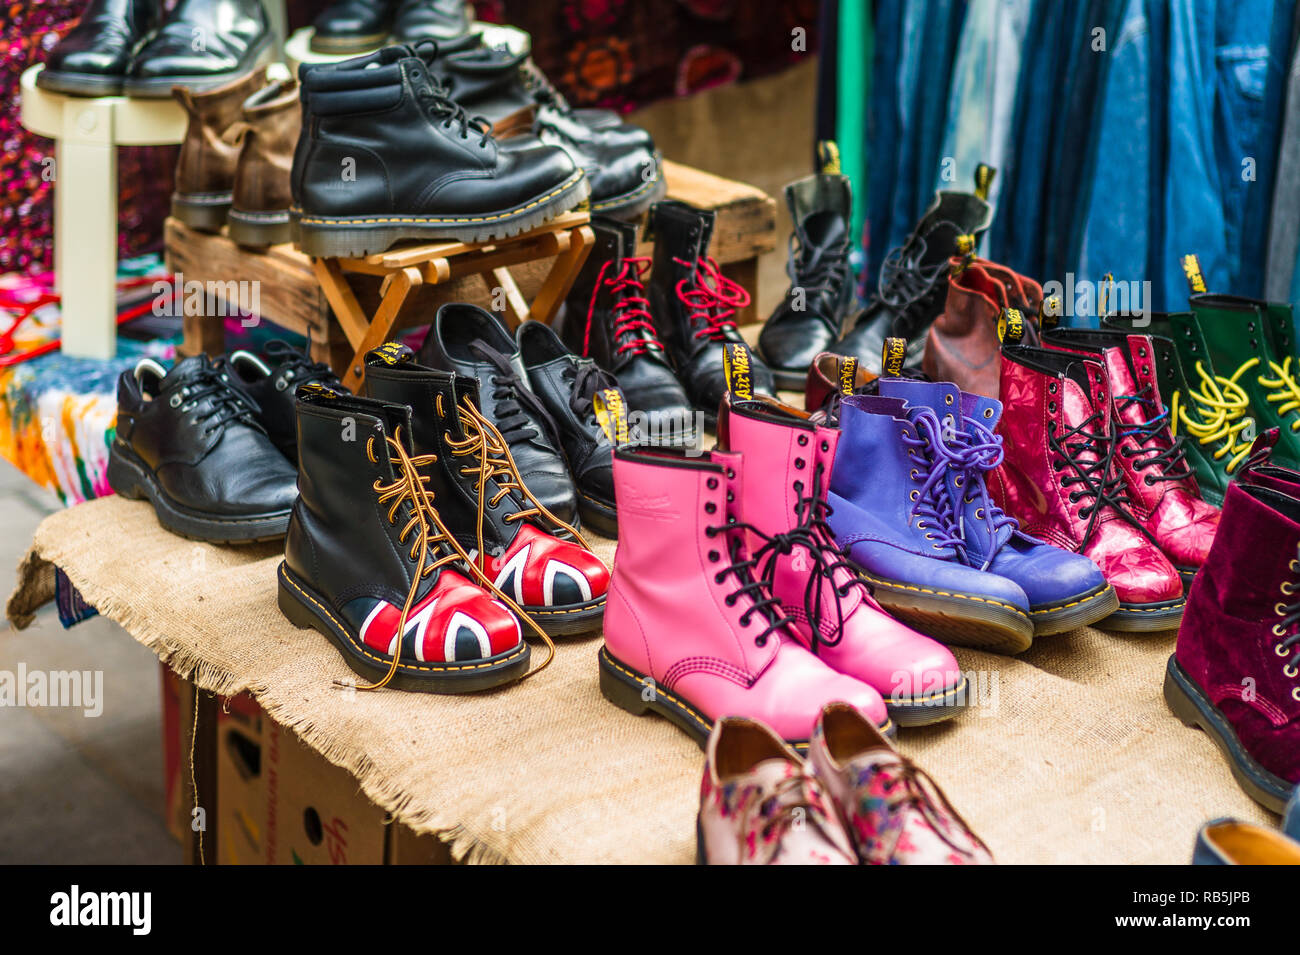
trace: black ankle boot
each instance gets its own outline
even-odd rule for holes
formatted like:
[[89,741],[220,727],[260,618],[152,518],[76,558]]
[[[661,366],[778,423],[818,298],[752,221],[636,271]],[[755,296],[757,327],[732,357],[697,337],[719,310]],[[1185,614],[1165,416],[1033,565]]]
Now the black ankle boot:
[[51,51],[43,69],[37,74],[36,85],[40,88],[71,95],[104,96],[120,94],[135,51],[148,37],[162,19],[161,0],[91,0],[80,20]]
[[573,528],[554,517],[529,493],[502,435],[480,411],[477,380],[420,365],[409,348],[389,342],[366,355],[366,394],[413,408],[414,448],[419,455],[434,455],[440,468],[429,471],[429,488],[449,504],[441,510],[450,532],[495,585],[511,596],[540,627],[551,635],[575,635],[600,629],[610,574]]
[[383,251],[401,239],[483,241],[519,234],[575,207],[590,194],[586,177],[562,149],[538,144],[523,149],[501,150],[489,130],[478,124],[431,79],[425,62],[405,47],[391,47],[366,57],[311,69],[303,75],[304,132],[294,158],[295,208],[291,210],[303,252],[317,256],[361,256]]
[[361,54],[383,45],[389,36],[398,0],[336,0],[317,16],[313,23],[314,32],[309,46],[315,52],[330,54]]
[[695,435],[694,412],[683,388],[676,377],[652,319],[644,281],[651,264],[649,257],[636,257],[637,226],[599,216],[591,221],[596,242],[567,298],[561,328],[562,339],[574,354],[592,358],[597,365],[614,375],[626,397],[631,411],[638,415],[641,442],[668,445],[690,444]]
[[260,0],[181,0],[167,15],[165,23],[136,55],[123,87],[127,96],[147,98],[171,97],[172,86],[182,86],[193,92],[202,92],[227,84],[250,74],[273,59],[273,37],[268,18]]
[[851,189],[848,178],[838,174],[823,173],[803,178],[785,187],[785,194],[794,225],[791,252],[787,268],[792,283],[784,299],[764,325],[758,340],[759,349],[771,369],[777,387],[792,390],[803,389],[809,368],[816,356],[834,345],[854,303],[853,275],[850,266]]
[[259,408],[258,419],[277,448],[296,466],[298,458],[297,445],[296,393],[299,386],[311,382],[323,384],[335,390],[344,390],[342,384],[331,368],[323,363],[312,361],[308,355],[279,339],[268,342],[258,354],[242,350],[230,353],[227,363],[235,383],[252,398]]
[[880,374],[884,340],[890,336],[906,340],[905,367],[919,370],[924,352],[926,333],[943,309],[947,292],[950,257],[972,251],[980,235],[989,227],[992,212],[988,203],[977,194],[941,190],[905,244],[889,253],[883,264],[876,294],[842,339],[828,350],[857,358],[871,372]]
[[[727,389],[723,354],[728,343],[744,343],[733,318],[737,310],[749,304],[749,294],[723,275],[708,253],[715,216],[713,210],[700,210],[679,201],[664,201],[651,206],[649,228],[655,242],[649,297],[656,327],[693,406],[703,413],[710,426],[715,425],[719,405]],[[752,389],[756,395],[774,396],[772,375],[768,368],[755,358],[752,362]]]
[[320,631],[335,645],[353,671],[379,685],[435,693],[466,693],[518,680],[527,672],[529,655],[518,620],[494,594],[478,586],[464,556],[448,536],[439,513],[446,503],[423,479],[435,463],[411,449],[410,408],[368,400],[316,385],[305,387],[298,403],[301,483],[286,539],[285,558],[279,569],[278,607],[292,623]]

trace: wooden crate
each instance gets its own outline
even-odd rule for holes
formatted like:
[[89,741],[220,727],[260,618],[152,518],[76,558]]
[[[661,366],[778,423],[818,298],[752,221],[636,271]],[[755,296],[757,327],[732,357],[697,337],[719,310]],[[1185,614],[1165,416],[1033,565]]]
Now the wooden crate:
[[[353,350],[330,309],[309,258],[289,245],[274,246],[262,254],[240,248],[224,234],[202,234],[169,217],[165,229],[167,267],[187,282],[220,283],[234,280],[259,282],[261,314],[267,321],[312,339],[312,358],[345,369]],[[716,211],[711,253],[726,275],[750,291],[753,301],[757,300],[758,256],[777,247],[775,201],[756,187],[722,178],[697,169],[666,161],[664,165],[669,197]],[[484,283],[475,275],[414,289],[396,322],[395,331],[430,323],[438,306],[447,302],[467,302],[491,309],[494,304]],[[186,315],[183,354],[224,352],[224,322],[219,318]],[[551,260],[512,265],[511,272],[522,296],[531,301],[546,278]],[[361,306],[372,315],[381,298],[379,277],[349,274],[348,281]],[[737,314],[740,322],[758,321],[754,304]]]

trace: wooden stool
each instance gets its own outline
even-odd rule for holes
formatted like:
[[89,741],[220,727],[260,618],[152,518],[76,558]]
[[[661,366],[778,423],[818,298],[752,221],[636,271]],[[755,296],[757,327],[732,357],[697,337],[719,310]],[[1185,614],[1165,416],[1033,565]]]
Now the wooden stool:
[[[511,328],[531,318],[549,324],[567,295],[595,240],[586,211],[563,214],[531,231],[507,239],[486,243],[444,242],[401,247],[362,258],[315,258],[312,265],[325,295],[344,332],[355,349],[342,382],[355,391],[364,377],[364,355],[387,340],[411,291],[424,284],[436,285],[467,276],[480,276],[493,300],[499,298]],[[530,307],[509,270],[511,266],[550,258],[554,260]],[[379,306],[370,314],[361,306],[346,279],[345,272],[381,277]]]

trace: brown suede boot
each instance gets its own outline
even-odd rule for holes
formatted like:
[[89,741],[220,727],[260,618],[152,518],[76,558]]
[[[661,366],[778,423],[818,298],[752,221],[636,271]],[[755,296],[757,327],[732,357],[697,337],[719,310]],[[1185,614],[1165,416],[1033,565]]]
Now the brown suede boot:
[[242,105],[247,98],[266,85],[266,73],[263,67],[250,75],[208,92],[196,93],[181,87],[173,87],[172,94],[188,114],[189,122],[178,160],[171,206],[172,215],[190,227],[201,231],[216,232],[224,225],[231,202],[239,145],[226,142],[222,137],[227,128],[240,119]]
[[1000,346],[998,320],[1005,309],[1018,309],[1025,318],[1025,343],[1037,344],[1036,329],[1034,325],[1043,297],[1041,285],[1001,265],[982,259],[964,260],[955,257],[950,262],[949,284],[944,311],[931,327],[925,345],[923,369],[932,380],[954,382],[964,391],[999,399]]
[[253,94],[243,105],[243,119],[228,129],[224,138],[241,146],[234,179],[233,198],[228,218],[230,237],[242,246],[261,248],[290,241],[289,208],[291,204],[290,169],[301,126],[301,108],[297,81],[291,79],[275,82]]

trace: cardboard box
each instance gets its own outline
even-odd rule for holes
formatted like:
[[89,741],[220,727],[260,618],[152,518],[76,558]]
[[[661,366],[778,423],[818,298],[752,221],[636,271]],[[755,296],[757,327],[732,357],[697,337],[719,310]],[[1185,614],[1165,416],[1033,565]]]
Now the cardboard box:
[[224,865],[255,864],[263,861],[267,803],[267,789],[263,769],[265,730],[271,724],[255,701],[245,693],[232,698],[221,698],[217,711],[216,782],[217,862]]
[[162,706],[162,747],[164,782],[164,801],[163,812],[168,833],[184,844],[188,842],[191,813],[186,798],[183,771],[188,773],[188,736],[193,723],[194,705],[193,684],[178,677],[168,665],[160,662]]

